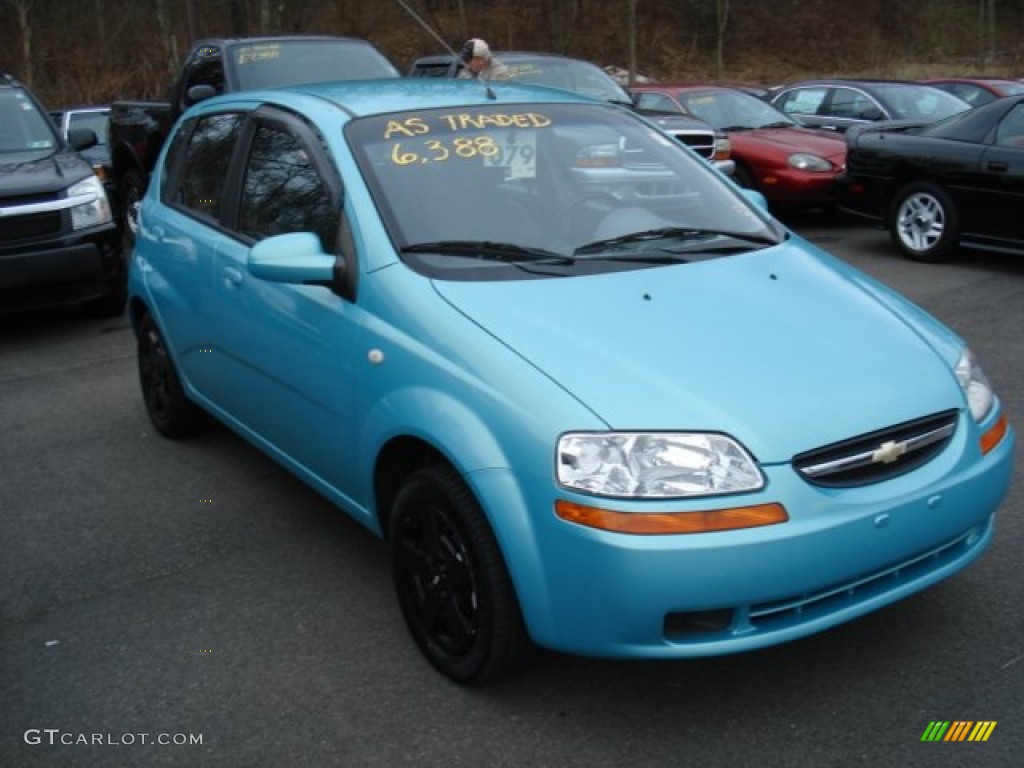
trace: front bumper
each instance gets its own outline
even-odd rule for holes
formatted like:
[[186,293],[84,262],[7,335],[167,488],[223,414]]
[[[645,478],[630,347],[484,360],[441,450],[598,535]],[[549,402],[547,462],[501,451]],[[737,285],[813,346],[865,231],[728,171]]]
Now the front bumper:
[[79,302],[101,296],[110,291],[113,281],[117,280],[123,268],[120,262],[120,244],[115,225],[107,224],[75,235],[33,244],[9,244],[0,249],[0,312],[20,311]]
[[774,169],[755,173],[757,186],[762,191],[769,203],[786,207],[813,207],[834,205],[838,200],[835,183],[836,175],[822,173],[814,174],[787,167],[783,169]]
[[685,658],[727,654],[769,646],[810,635],[888,605],[953,575],[980,556],[993,538],[994,513],[1008,491],[1012,472],[1014,437],[1012,430],[983,458],[961,428],[949,449],[929,464],[898,478],[868,486],[838,490],[810,486],[787,465],[767,467],[768,485],[758,494],[716,499],[704,509],[773,501],[785,504],[791,519],[785,524],[716,533],[663,536],[624,535],[578,526],[555,518],[550,484],[543,500],[529,506],[537,524],[528,541],[524,531],[497,526],[532,637],[542,646],[576,654],[609,657]]

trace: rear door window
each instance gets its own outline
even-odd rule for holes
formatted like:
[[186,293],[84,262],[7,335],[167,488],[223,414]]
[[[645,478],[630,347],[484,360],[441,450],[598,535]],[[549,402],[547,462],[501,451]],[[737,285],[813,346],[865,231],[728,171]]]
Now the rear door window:
[[218,222],[232,155],[242,121],[239,114],[217,114],[203,117],[195,121],[193,130],[189,133],[180,132],[170,150],[169,169],[178,168],[170,171],[166,186],[162,191],[164,202],[179,208],[184,208],[212,222]]

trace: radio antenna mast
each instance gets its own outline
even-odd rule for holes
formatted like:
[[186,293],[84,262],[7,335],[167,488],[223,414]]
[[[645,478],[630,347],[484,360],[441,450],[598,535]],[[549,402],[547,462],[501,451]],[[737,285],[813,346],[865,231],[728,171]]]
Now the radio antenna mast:
[[[403,0],[397,0],[400,6],[435,40],[453,57],[454,62],[457,66],[460,59],[459,54],[438,34]],[[484,83],[485,88],[485,92],[488,98],[493,100],[497,98],[493,90],[488,83]]]
[[430,25],[426,22],[403,0],[397,0],[400,6],[435,40],[448,52],[457,60],[460,58],[452,47],[438,34],[434,31]]

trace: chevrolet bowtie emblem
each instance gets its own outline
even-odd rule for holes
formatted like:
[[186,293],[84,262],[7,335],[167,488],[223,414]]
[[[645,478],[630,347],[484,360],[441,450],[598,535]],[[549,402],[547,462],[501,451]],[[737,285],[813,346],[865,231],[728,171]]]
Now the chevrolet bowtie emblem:
[[886,441],[879,446],[871,455],[872,462],[877,463],[892,463],[907,452],[907,444],[904,442]]

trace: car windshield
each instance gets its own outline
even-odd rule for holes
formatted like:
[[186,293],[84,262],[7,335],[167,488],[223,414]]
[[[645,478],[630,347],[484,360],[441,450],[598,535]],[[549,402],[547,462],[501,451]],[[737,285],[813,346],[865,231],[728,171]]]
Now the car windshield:
[[[7,155],[17,154],[44,155],[53,152],[58,145],[54,130],[47,115],[39,110],[31,99],[20,88],[0,89],[0,153]],[[4,157],[4,162],[11,162],[11,157]]]
[[302,83],[399,77],[399,73],[386,57],[371,45],[359,41],[339,40],[281,40],[237,45],[231,51],[241,90],[267,88]]
[[597,66],[584,61],[551,57],[523,58],[511,56],[506,60],[502,59],[508,68],[509,78],[531,84],[560,88],[591,97],[616,103],[632,104],[632,99],[627,91],[609,75]]
[[460,268],[469,262],[546,263],[559,268],[580,267],[577,262],[616,261],[619,268],[704,258],[699,254],[745,252],[778,242],[783,235],[765,215],[696,156],[684,151],[670,138],[629,113],[600,105],[513,104],[406,113],[355,120],[345,130],[396,247],[414,267],[428,261]]
[[908,120],[937,121],[971,108],[969,104],[956,96],[930,86],[898,83],[875,85],[875,91],[879,99],[885,103],[893,119]]
[[702,119],[718,130],[730,131],[762,128],[767,127],[782,127],[799,125],[792,118],[761,99],[743,92],[723,89],[717,90],[686,92],[681,93],[678,98],[687,111]]

